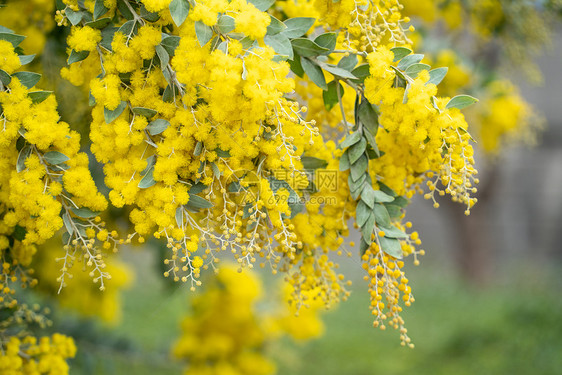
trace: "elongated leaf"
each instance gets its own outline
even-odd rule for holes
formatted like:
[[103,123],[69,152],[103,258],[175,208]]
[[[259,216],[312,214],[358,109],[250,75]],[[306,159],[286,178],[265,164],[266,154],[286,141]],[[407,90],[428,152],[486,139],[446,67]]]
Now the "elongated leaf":
[[111,18],[107,17],[103,17],[105,18],[98,19],[94,21],[88,22],[84,25],[95,29],[102,29],[106,26],[111,22]]
[[154,167],[151,167],[144,176],[139,182],[138,187],[142,189],[148,188],[156,184],[156,182],[154,179],[153,175]]
[[69,160],[70,160],[69,157],[60,152],[56,151],[50,151],[44,154],[44,159],[47,163],[55,165],[58,164],[65,162]]
[[257,9],[263,12],[267,10],[272,6],[275,1],[276,0],[248,0],[248,3],[250,3],[254,5]]
[[227,15],[223,15],[218,18],[217,23],[216,25],[219,31],[223,34],[229,33],[235,29],[235,21],[233,17]]
[[190,3],[186,0],[172,0],[169,6],[170,13],[174,22],[177,27],[181,26],[186,19],[189,13],[190,7]]
[[156,115],[157,113],[157,111],[149,108],[139,107],[134,107],[133,109],[132,107],[132,112],[136,115],[143,116],[147,118],[150,118]]
[[326,161],[315,157],[308,156],[304,156],[300,158],[304,168],[304,169],[311,170],[321,169],[325,168],[328,164]]
[[287,28],[287,26],[282,22],[276,18],[274,16],[270,15],[270,23],[267,27],[267,35],[275,35],[281,32]]
[[414,64],[418,63],[424,58],[424,54],[413,54],[405,57],[398,63],[397,67],[398,69],[403,71],[407,69],[410,66]]
[[26,166],[25,167],[25,162],[30,155],[31,155],[32,149],[30,145],[26,145],[20,150],[17,161],[16,166],[16,171],[19,173],[24,170],[25,170]]
[[390,218],[389,214],[385,206],[381,204],[375,204],[374,208],[375,220],[377,225],[379,226],[383,226],[387,227],[391,225]]
[[67,62],[69,65],[74,63],[77,62],[81,61],[85,59],[89,56],[90,52],[88,51],[82,51],[78,52],[74,50],[72,50],[68,59]]
[[161,45],[157,45],[155,48],[158,58],[160,61],[160,65],[162,69],[165,69],[169,62],[169,55],[165,48]]
[[35,91],[29,93],[28,96],[32,101],[35,105],[42,102],[48,98],[53,92],[51,91]]
[[160,134],[166,130],[169,126],[170,125],[169,121],[168,121],[164,119],[157,119],[153,121],[146,127],[146,129],[150,135],[154,136],[155,135]]
[[131,20],[126,22],[117,30],[126,36],[131,37],[137,33],[139,25],[136,21],[137,20]]
[[364,154],[366,149],[367,143],[365,139],[361,137],[360,141],[351,146],[348,151],[350,163],[353,164]]
[[429,65],[420,63],[416,63],[411,65],[405,70],[405,73],[409,76],[413,78],[416,78],[420,72],[424,70],[429,70],[431,67]]
[[430,78],[428,82],[426,83],[431,84],[439,85],[446,75],[448,71],[448,67],[441,67],[443,68],[438,68],[434,69],[429,72]]
[[388,255],[398,259],[402,259],[403,258],[403,254],[401,246],[400,241],[394,238],[381,237],[379,240],[381,246],[383,251]]
[[103,15],[108,12],[109,9],[104,5],[104,0],[97,0],[95,1],[93,17],[94,19],[95,20],[102,16]]
[[361,64],[354,68],[351,72],[357,79],[353,81],[355,82],[363,82],[370,74],[369,68],[369,64]]
[[407,238],[408,236],[406,233],[399,229],[393,226],[383,227],[385,226],[379,226],[380,230],[384,231],[385,235],[385,237],[394,238]]
[[213,32],[211,28],[200,21],[196,21],[195,24],[195,30],[197,39],[199,43],[202,47],[206,45],[211,39],[213,35]]
[[365,223],[369,217],[371,213],[371,209],[362,201],[359,201],[356,208],[356,214],[355,218],[356,220],[356,224],[360,227],[362,227]]
[[357,64],[358,63],[358,59],[356,55],[354,54],[350,54],[347,56],[345,56],[341,58],[337,65],[339,68],[344,69],[348,71],[352,71]]
[[8,73],[3,70],[0,69],[0,80],[2,83],[2,84],[6,86],[7,85],[11,82],[11,77]]
[[412,53],[412,50],[408,48],[404,47],[395,47],[390,50],[394,53],[394,62],[396,62],[402,59],[408,55]]
[[186,206],[196,209],[205,209],[212,208],[213,204],[207,200],[197,195],[189,193],[189,200]]
[[345,171],[349,169],[350,168],[350,164],[349,159],[347,152],[344,152],[341,157],[339,163],[339,170],[341,171]]
[[465,108],[479,101],[478,100],[478,99],[468,95],[460,95],[453,97],[447,104],[445,108],[448,109],[456,108],[460,110]]
[[350,169],[352,178],[355,182],[358,178],[360,178],[362,174],[364,174],[367,169],[368,165],[368,158],[364,155],[362,155],[357,161],[357,162],[352,165]]
[[309,39],[305,38],[297,38],[291,40],[291,43],[295,52],[304,57],[313,57],[330,51],[326,48],[322,47],[317,44]]
[[1,32],[0,33],[0,40],[5,40],[9,42],[13,45],[14,48],[18,47],[18,45],[27,37],[20,35],[11,33]]
[[19,79],[22,85],[29,89],[36,85],[39,81],[41,77],[41,75],[37,73],[29,72],[17,72],[12,74],[12,77],[15,77]]
[[85,207],[81,208],[78,208],[72,207],[71,210],[72,213],[81,218],[87,219],[95,217],[99,215],[99,212],[95,212]]
[[370,212],[368,217],[361,229],[362,238],[368,243],[371,243],[371,235],[372,235],[375,223],[375,217],[373,212]]
[[123,112],[127,106],[127,104],[125,101],[121,101],[121,102],[116,109],[112,110],[110,110],[106,108],[104,108],[104,118],[106,123],[108,124],[112,122],[120,116]]
[[64,212],[62,216],[65,227],[67,232],[71,237],[74,232],[74,229],[70,217],[67,212]]
[[275,35],[266,35],[264,38],[264,43],[269,46],[272,47],[277,54],[282,56],[286,56],[290,59],[294,59],[294,54],[292,46],[290,40],[284,35],[279,33]]
[[19,57],[21,65],[25,65],[31,63],[35,57],[37,55],[33,54],[31,55],[19,55]]
[[374,107],[364,98],[359,106],[358,111],[358,117],[360,121],[373,136],[377,135],[379,125],[378,120],[378,116],[376,111]]
[[358,132],[354,132],[350,134],[346,137],[346,138],[340,145],[341,148],[344,149],[349,147],[360,141],[362,137],[360,133]]
[[326,90],[322,92],[323,98],[324,103],[326,110],[330,111],[339,101],[338,94],[338,90],[337,86],[339,85],[340,93],[343,97],[344,92],[343,87],[339,82],[335,81],[331,81],[328,85]]
[[375,207],[375,192],[371,185],[372,184],[365,184],[362,191],[361,192],[361,200],[368,206],[372,209]]
[[179,46],[180,37],[176,36],[167,36],[169,37],[165,37],[162,41],[161,44],[166,50],[171,57],[173,57],[175,53],[175,49]]
[[320,46],[325,48],[329,50],[330,52],[333,51],[336,46],[337,40],[337,34],[333,32],[329,32],[320,35],[314,39],[314,42]]
[[298,17],[294,18],[287,19],[284,23],[286,28],[282,33],[289,38],[297,38],[303,35],[312,27],[315,22],[315,18],[307,17]]
[[343,78],[354,80],[358,78],[355,76],[350,72],[346,70],[330,64],[321,63],[320,65],[322,69],[336,76]]
[[[291,70],[294,74],[302,78],[304,77],[304,70],[301,63],[301,57],[297,54],[295,54],[293,58],[288,60]],[[292,50],[292,45],[291,48]]]
[[391,196],[387,194],[380,190],[376,190],[374,191],[375,195],[375,201],[378,202],[384,203],[386,202],[390,202],[394,201],[394,197]]
[[320,67],[313,63],[308,59],[304,57],[301,57],[301,65],[304,71],[312,82],[313,82],[319,87],[326,91],[327,86],[324,75]]

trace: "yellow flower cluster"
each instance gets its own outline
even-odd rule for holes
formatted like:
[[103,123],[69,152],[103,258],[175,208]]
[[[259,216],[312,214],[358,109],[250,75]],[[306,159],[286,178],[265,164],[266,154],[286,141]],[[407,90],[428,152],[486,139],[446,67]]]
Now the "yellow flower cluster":
[[[77,247],[81,247],[90,258],[102,257],[100,253],[92,249],[91,237],[86,234],[87,229],[95,233],[93,220],[83,221],[82,216],[92,217],[91,212],[106,210],[107,203],[104,197],[98,192],[89,170],[87,155],[79,152],[80,142],[79,134],[70,130],[68,124],[60,121],[56,108],[56,100],[52,94],[37,101],[33,95],[44,95],[42,91],[32,91],[21,83],[34,78],[33,73],[24,72],[12,76],[10,82],[0,93],[0,103],[2,107],[1,119],[4,125],[0,135],[0,204],[1,215],[0,230],[0,254],[6,265],[2,273],[12,282],[19,280],[26,286],[30,281],[22,267],[29,264],[29,258],[35,251],[34,245],[43,243],[52,237],[64,225],[68,235],[68,250],[65,264],[73,258]],[[19,58],[10,42],[1,41],[0,46],[0,68],[9,73],[18,68]],[[102,259],[96,259],[95,273],[102,276]],[[6,295],[12,295],[7,285]],[[25,254],[25,261],[17,262]],[[10,299],[4,303],[15,303]]]
[[[214,280],[206,284],[206,290],[191,301],[192,312],[182,322],[182,335],[172,349],[174,356],[187,362],[188,366],[184,374],[216,374],[263,375],[275,373],[275,364],[267,358],[267,344],[280,335],[287,334],[298,340],[312,339],[322,333],[323,325],[318,316],[318,311],[324,306],[319,302],[307,309],[302,309],[299,316],[295,316],[295,311],[285,303],[269,315],[257,314],[256,305],[261,296],[261,286],[259,278],[250,272],[238,273],[234,266],[223,266]],[[290,296],[290,288],[285,288],[285,298]]]
[[50,337],[43,337],[39,339],[32,336],[26,336],[21,339],[12,336],[8,341],[0,345],[0,372],[4,375],[67,375],[69,372],[69,367],[66,360],[75,356],[76,348],[73,339],[61,334],[54,334]]
[[[474,204],[476,199],[469,197],[475,190],[474,186],[476,171],[474,167],[473,151],[464,117],[458,109],[443,109],[449,98],[435,98],[437,91],[436,85],[427,82],[430,76],[425,69],[412,81],[407,92],[401,87],[393,87],[396,72],[390,68],[394,57],[392,52],[384,48],[379,48],[376,52],[369,54],[370,76],[365,82],[365,95],[369,101],[379,107],[380,113],[379,122],[385,130],[378,132],[376,138],[378,146],[386,154],[370,162],[373,173],[381,176],[381,180],[400,195],[413,195],[416,189],[426,178],[434,180],[427,183],[432,193],[425,198],[433,198],[433,192],[448,193],[455,200],[465,204],[468,211]],[[446,187],[440,191],[438,184],[439,180]]]

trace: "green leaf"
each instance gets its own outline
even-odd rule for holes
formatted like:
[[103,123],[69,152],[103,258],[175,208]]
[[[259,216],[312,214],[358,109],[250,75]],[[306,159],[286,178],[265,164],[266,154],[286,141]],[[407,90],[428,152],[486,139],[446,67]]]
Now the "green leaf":
[[31,55],[19,55],[19,57],[21,65],[25,65],[31,63],[35,57],[37,55],[33,54]]
[[250,3],[254,5],[257,9],[263,12],[264,12],[270,8],[273,4],[276,1],[274,0],[248,0],[248,3]]
[[68,19],[73,26],[74,26],[81,22],[81,21],[83,17],[83,13],[80,11],[75,11],[71,9],[67,6],[65,9],[65,14]]
[[379,242],[383,251],[388,255],[398,259],[402,259],[403,255],[402,248],[399,240],[398,240],[394,238],[381,237],[380,239],[379,237]]
[[124,18],[128,20],[132,20],[134,17],[133,13],[131,11],[128,6],[123,2],[129,0],[117,0],[117,7],[119,11],[123,16]]
[[218,157],[225,158],[231,157],[231,155],[229,151],[225,151],[221,149],[218,148],[214,150],[216,153]]
[[104,108],[104,118],[106,123],[108,124],[112,122],[120,116],[127,106],[127,102],[123,101],[120,103],[115,110],[110,110],[106,108]]
[[154,22],[158,21],[160,17],[158,13],[156,12],[149,12],[146,8],[144,4],[141,5],[140,14],[141,18],[142,18],[150,22]]
[[270,15],[270,23],[267,27],[267,31],[266,35],[275,35],[281,32],[287,28],[287,26],[282,22],[276,18],[274,16]]
[[360,141],[351,146],[348,151],[350,163],[353,164],[364,154],[366,149],[367,143],[365,139],[361,137]]
[[161,45],[157,45],[155,48],[158,58],[160,61],[160,65],[161,69],[165,69],[169,62],[169,55],[165,48]]
[[17,72],[12,74],[12,77],[15,77],[19,79],[22,85],[29,89],[30,89],[38,83],[41,77],[41,74],[36,73],[32,72]]
[[309,39],[305,38],[297,38],[291,40],[291,43],[295,52],[304,57],[313,57],[330,51],[326,48],[322,47],[317,44]]
[[321,68],[330,73],[336,76],[347,79],[351,79],[354,80],[358,78],[353,75],[353,74],[346,70],[338,67],[332,64],[320,63]]
[[223,15],[218,18],[217,23],[216,25],[218,29],[222,34],[226,34],[234,30],[235,28],[235,21],[233,17],[227,15]]
[[111,23],[111,18],[107,17],[103,17],[105,18],[97,19],[97,20],[85,23],[85,26],[88,26],[95,29],[102,29],[106,26]]
[[13,238],[19,241],[23,241],[24,240],[27,233],[27,231],[25,228],[18,225],[16,225],[12,234]]
[[167,36],[169,37],[165,37],[162,41],[161,44],[166,50],[170,56],[174,56],[175,52],[175,50],[178,46],[180,41],[180,37],[176,36]]
[[347,56],[345,56],[341,58],[337,65],[339,68],[344,69],[348,71],[352,71],[357,64],[358,63],[358,59],[356,55],[354,54],[350,54]]
[[353,69],[351,72],[356,78],[358,79],[353,81],[363,82],[370,74],[369,68],[369,64],[361,64]]
[[296,38],[300,37],[306,33],[313,25],[316,21],[316,18],[306,17],[298,17],[294,18],[287,19],[284,23],[287,28],[282,32],[286,37],[291,38]]
[[87,219],[95,217],[99,215],[99,212],[95,212],[85,207],[79,208],[72,207],[71,210],[72,213],[81,218],[83,218]]
[[339,86],[342,97],[344,92],[343,87],[340,82],[335,80],[328,83],[327,90],[322,91],[324,105],[327,111],[330,111],[339,101],[338,92],[337,86]]
[[178,228],[182,228],[183,226],[183,208],[184,207],[180,206],[176,209],[175,217]]
[[356,214],[355,218],[356,220],[356,224],[360,227],[362,227],[365,223],[369,217],[371,213],[371,209],[362,201],[360,200],[357,205],[356,208]]
[[327,167],[328,163],[327,161],[314,157],[308,156],[304,156],[300,158],[304,169],[309,170],[323,169]]
[[409,66],[420,62],[424,57],[424,55],[422,54],[413,54],[405,57],[398,63],[397,68],[402,71],[406,70]]
[[453,109],[451,108],[463,109],[479,101],[478,100],[478,99],[468,95],[459,95],[454,97],[449,101],[445,107],[445,109]]
[[217,165],[216,164],[211,162],[211,168],[212,170],[214,175],[217,179],[220,178],[221,174],[221,173]]
[[394,201],[394,197],[391,196],[380,190],[376,190],[374,191],[375,195],[375,201],[384,203],[386,202],[390,202]]
[[192,195],[198,194],[204,191],[208,186],[203,184],[199,182],[191,186],[189,190],[189,193]]
[[26,166],[25,167],[25,162],[30,155],[31,155],[32,149],[30,145],[25,145],[20,151],[18,155],[16,166],[16,170],[18,174],[19,173],[24,170],[25,170]]
[[320,35],[314,39],[314,42],[320,46],[325,48],[329,50],[329,52],[333,51],[336,46],[337,38],[337,34],[333,32],[329,32]]
[[[363,173],[355,182],[350,174],[348,177],[348,182],[349,188],[352,193],[357,193],[357,197],[361,193],[363,189],[365,184],[368,180],[368,175],[367,173]],[[356,197],[353,198],[356,199]]]
[[88,51],[82,51],[78,52],[74,50],[72,50],[69,57],[67,61],[68,65],[81,61],[85,59],[89,56],[90,52]]
[[409,76],[413,78],[416,78],[420,72],[424,70],[429,70],[431,67],[429,65],[420,63],[416,63],[411,65],[405,70],[405,73]]
[[120,27],[118,31],[126,36],[131,37],[137,33],[138,29],[138,24],[135,20],[131,20],[126,22]]
[[2,83],[2,84],[6,86],[7,85],[11,82],[11,77],[8,73],[3,70],[0,69],[0,80]]
[[372,184],[365,184],[361,192],[361,200],[368,206],[372,209],[375,207],[375,192],[371,185]]
[[362,238],[361,238],[359,246],[360,255],[363,256],[369,247],[371,245],[369,244]]
[[50,151],[44,154],[44,160],[48,163],[54,165],[62,163],[67,161],[70,160],[69,157],[60,152],[56,151]]
[[72,225],[72,221],[71,221],[70,217],[67,212],[64,212],[62,216],[64,225],[65,225],[66,230],[71,237],[74,232],[74,229]]
[[0,35],[0,40],[5,40],[9,42],[13,45],[14,48],[18,47],[18,46],[26,37],[21,35],[10,33],[1,32]]
[[156,184],[156,182],[153,177],[154,166],[148,169],[148,170],[144,176],[139,182],[138,187],[142,189],[148,188]]
[[389,214],[385,206],[381,204],[375,204],[374,208],[375,220],[378,226],[389,226],[391,225],[390,218]]
[[346,137],[346,139],[340,144],[340,148],[345,149],[351,146],[360,141],[362,137],[360,133],[358,132],[354,132],[350,134]]
[[0,32],[5,33],[12,33],[13,35],[14,31],[8,28],[1,25],[0,26]]
[[95,1],[93,17],[95,21],[97,19],[109,11],[109,10],[104,4],[104,0],[97,0]]
[[307,75],[312,82],[313,82],[319,87],[324,90],[326,90],[327,86],[324,75],[321,69],[317,65],[313,63],[307,58],[301,56],[301,63],[303,70]]
[[170,13],[174,22],[177,27],[181,26],[186,19],[189,13],[190,7],[190,3],[186,0],[172,0],[169,6]]
[[350,167],[349,157],[348,156],[347,151],[342,154],[342,155],[339,162],[339,170],[341,171],[345,171],[349,169]]
[[407,238],[408,236],[406,233],[399,229],[393,226],[389,226],[387,227],[379,225],[379,229],[385,232],[385,237],[392,238]]
[[29,93],[28,96],[32,101],[35,105],[42,102],[48,98],[53,92],[51,91],[35,91]]
[[371,243],[371,235],[373,232],[374,227],[375,223],[375,217],[373,212],[370,212],[368,217],[361,229],[362,238],[368,243]]
[[194,156],[199,156],[201,154],[203,146],[202,142],[198,141],[194,149]]
[[432,84],[439,85],[446,75],[448,71],[448,67],[441,67],[443,68],[438,68],[434,69],[429,72],[430,78],[427,83],[428,84]]
[[146,129],[150,135],[154,136],[155,135],[161,134],[163,132],[168,128],[170,124],[168,120],[162,119],[157,119],[151,122],[150,122],[146,128]]
[[301,57],[297,54],[295,54],[293,58],[293,59],[288,60],[291,70],[293,73],[302,78],[304,77],[304,70],[301,63]]
[[146,160],[147,164],[144,170],[140,172],[141,176],[142,176],[146,175],[151,168],[155,165],[156,161],[156,159],[155,155],[150,155]]
[[156,115],[157,113],[157,111],[149,108],[139,107],[134,107],[133,109],[132,107],[132,112],[136,115],[143,116],[147,118],[147,119],[152,117]]
[[197,195],[196,195],[189,193],[189,200],[186,205],[187,206],[194,209],[205,209],[212,208],[213,204],[207,200]]
[[281,34],[274,35],[266,35],[264,38],[264,43],[269,46],[272,47],[277,54],[282,56],[286,56],[290,59],[293,59],[294,57],[293,49],[290,41],[285,35]]
[[368,158],[364,155],[362,155],[357,161],[356,163],[352,164],[351,169],[350,167],[352,179],[355,181],[359,178],[360,178],[362,174],[364,174],[367,169],[368,165]]
[[396,62],[402,59],[408,55],[412,53],[412,50],[408,48],[404,47],[395,47],[390,50],[394,53],[394,58],[393,62]]
[[196,21],[195,24],[195,30],[197,39],[201,47],[205,46],[210,40],[212,38],[213,34],[212,28],[206,25],[202,22],[200,21]]
[[371,134],[373,136],[377,135],[379,125],[378,120],[378,116],[376,111],[374,107],[364,98],[359,106],[358,111],[358,116],[360,121]]

